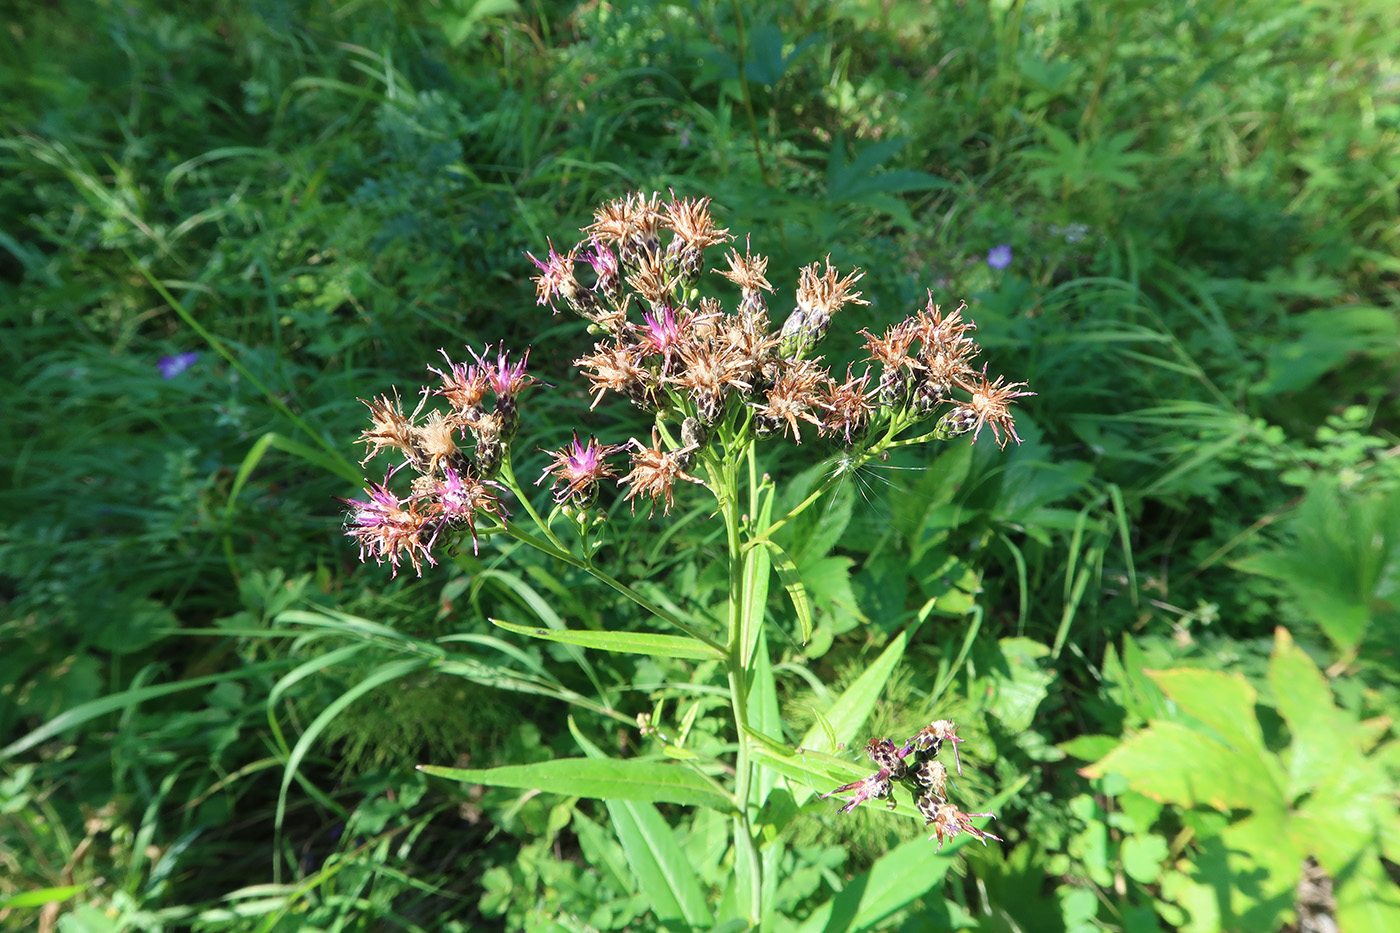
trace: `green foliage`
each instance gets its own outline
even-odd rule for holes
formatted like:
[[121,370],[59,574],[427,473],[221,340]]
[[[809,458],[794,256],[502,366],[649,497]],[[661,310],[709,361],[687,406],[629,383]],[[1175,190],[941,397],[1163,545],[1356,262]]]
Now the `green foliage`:
[[[685,498],[663,526],[605,500],[620,534],[595,558],[690,631],[657,633],[647,607],[497,536],[424,581],[361,570],[332,513],[362,478],[352,447],[367,399],[486,338],[535,347],[531,366],[560,389],[529,400],[532,447],[564,444],[592,401],[566,374],[594,342],[579,323],[535,306],[524,251],[585,221],[593,203],[639,187],[713,196],[720,220],[772,251],[773,311],[787,312],[797,267],[822,257],[868,270],[858,326],[876,333],[926,300],[968,296],[981,344],[1037,391],[1017,423],[1026,444],[1002,456],[982,445],[891,450],[888,460],[822,467],[822,443],[758,461],[756,470],[792,478],[769,503],[779,516],[829,479],[837,491],[755,549],[746,610],[765,619],[748,696],[766,916],[770,929],[1277,929],[1296,912],[1334,915],[1348,931],[1395,927],[1396,560],[1400,103],[1393,3],[1319,4],[840,2],[817,4],[228,3],[75,2],[0,12],[0,676],[0,928],[65,930],[677,929],[733,914],[740,866],[724,809],[581,797],[565,773],[551,793],[430,778],[414,766],[488,775],[590,766],[590,743],[616,759],[699,774],[735,753],[721,664],[704,640],[723,623],[727,582],[707,505]],[[863,775],[854,748],[938,717],[956,718],[968,739],[959,799],[993,800],[1005,846],[933,853],[909,810],[837,815],[818,795]],[[600,405],[590,421],[623,438],[648,433],[634,411]],[[1294,903],[1304,871],[1331,883],[1336,903]],[[861,361],[860,339],[832,330],[830,358]],[[160,359],[191,351],[194,365],[165,379]],[[518,449],[520,476],[537,476],[543,455]],[[1014,259],[993,270],[987,250],[1004,244]]]
[[1281,628],[1267,675],[1275,709],[1286,728],[1285,743],[1267,735],[1256,711],[1258,695],[1244,678],[1212,671],[1183,669],[1156,672],[1151,679],[1174,706],[1172,718],[1157,720],[1084,772],[1091,777],[1120,774],[1137,793],[1184,808],[1209,807],[1229,817],[1227,823],[1188,819],[1198,838],[1194,873],[1184,873],[1163,888],[1168,897],[1187,909],[1190,929],[1273,930],[1289,918],[1301,864],[1314,857],[1335,881],[1337,922],[1346,929],[1385,929],[1400,921],[1400,891],[1381,862],[1400,854],[1396,792],[1400,784],[1394,743],[1381,741],[1392,725],[1388,717],[1361,720],[1355,712],[1337,707],[1324,675]]

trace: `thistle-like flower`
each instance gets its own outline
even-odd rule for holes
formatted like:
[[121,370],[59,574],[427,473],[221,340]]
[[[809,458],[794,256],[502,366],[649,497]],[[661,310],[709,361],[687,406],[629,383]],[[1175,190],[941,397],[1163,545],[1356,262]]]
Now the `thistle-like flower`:
[[596,438],[591,437],[587,444],[581,444],[576,430],[573,435],[572,444],[552,453],[554,463],[545,470],[534,485],[538,485],[546,479],[554,477],[549,489],[554,495],[554,501],[560,505],[570,502],[580,508],[590,507],[596,499],[599,480],[616,476],[606,461],[606,457],[618,451],[618,447],[601,445]]
[[[1031,396],[1036,393],[1021,390],[1028,384],[1023,382],[1006,384],[1004,376],[998,376],[995,381],[988,381],[985,364],[981,373],[959,380],[958,384],[971,394],[972,398],[964,407],[976,417],[972,432],[975,441],[983,426],[990,425],[994,438],[1003,450],[1009,440],[1015,440],[1018,444],[1022,441],[1015,431],[1014,421],[1008,409],[1010,402],[1017,398]],[[1005,437],[1000,433],[1005,430]]]
[[663,514],[668,514],[674,503],[673,496],[674,482],[679,479],[703,486],[703,481],[685,472],[682,462],[691,451],[688,447],[669,452],[661,445],[657,432],[653,431],[652,444],[650,448],[633,437],[629,442],[633,465],[631,471],[620,481],[629,487],[625,497],[635,507],[635,499],[644,496],[652,500],[651,515],[658,501],[663,502]]
[[579,249],[577,245],[566,254],[559,254],[550,241],[546,259],[542,261],[527,251],[526,255],[541,272],[532,278],[537,288],[537,304],[549,304],[553,312],[557,314],[559,309],[554,305],[554,297],[562,297],[567,305],[577,311],[587,307],[593,296],[582,287],[575,277],[574,268]]
[[421,577],[423,561],[435,566],[427,538],[430,534],[430,518],[417,509],[416,503],[403,501],[384,485],[377,484],[367,487],[368,501],[340,499],[351,508],[346,534],[358,540],[360,547],[360,561],[372,556],[381,565],[387,560],[393,568],[392,575],[396,576],[402,558],[406,557]]

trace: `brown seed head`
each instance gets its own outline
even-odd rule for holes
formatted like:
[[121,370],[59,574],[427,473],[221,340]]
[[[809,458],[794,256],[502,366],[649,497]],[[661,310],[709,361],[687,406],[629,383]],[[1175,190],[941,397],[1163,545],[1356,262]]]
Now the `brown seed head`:
[[654,513],[655,506],[658,501],[663,502],[663,514],[668,514],[673,504],[673,487],[677,479],[703,485],[702,481],[684,472],[680,464],[692,448],[680,448],[674,451],[664,451],[655,428],[650,448],[633,437],[629,443],[633,466],[628,475],[620,481],[630,487],[625,497],[635,510],[635,498],[646,496],[652,500],[650,515]]
[[[999,446],[1004,449],[1008,441],[1014,440],[1019,444],[1021,440],[1015,431],[1014,420],[1007,407],[1014,399],[1036,394],[1028,391],[1020,391],[1027,383],[1004,384],[1004,376],[998,376],[994,382],[988,382],[985,364],[982,372],[959,380],[958,384],[973,396],[966,406],[978,416],[973,431],[974,441],[984,425],[989,425]],[[1001,433],[1003,429],[1007,433],[1004,438]]]
[[800,442],[799,418],[815,425],[821,424],[812,412],[816,399],[813,391],[820,383],[829,378],[824,368],[810,360],[782,360],[772,387],[768,392],[766,403],[753,405],[761,426],[765,425],[773,429],[780,427],[791,433],[795,441]]
[[829,318],[847,304],[869,305],[868,301],[861,299],[861,293],[852,290],[854,285],[865,274],[858,269],[841,279],[827,256],[825,273],[818,274],[819,263],[813,263],[801,270],[797,292],[797,306],[808,314],[824,315]]
[[594,354],[575,360],[573,364],[581,369],[593,385],[594,400],[590,408],[596,407],[605,392],[611,390],[624,395],[641,405],[655,408],[657,383],[655,375],[641,364],[642,352],[635,344],[619,342],[596,344]]
[[359,440],[367,445],[367,455],[360,463],[361,467],[384,449],[398,450],[412,461],[418,459],[414,444],[414,429],[411,418],[403,414],[400,401],[396,393],[392,398],[386,394],[372,400],[358,399],[370,409],[372,426],[361,433]]

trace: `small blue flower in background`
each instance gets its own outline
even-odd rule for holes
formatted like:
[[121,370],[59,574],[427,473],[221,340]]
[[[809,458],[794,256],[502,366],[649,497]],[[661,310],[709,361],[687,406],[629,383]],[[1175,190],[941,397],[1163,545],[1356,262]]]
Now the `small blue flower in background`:
[[192,351],[184,353],[164,356],[159,360],[157,365],[161,375],[165,379],[172,379],[193,365],[197,361],[199,353]]
[[1011,264],[1013,256],[1011,246],[1003,244],[992,247],[988,252],[986,261],[988,266],[995,270],[1003,270]]

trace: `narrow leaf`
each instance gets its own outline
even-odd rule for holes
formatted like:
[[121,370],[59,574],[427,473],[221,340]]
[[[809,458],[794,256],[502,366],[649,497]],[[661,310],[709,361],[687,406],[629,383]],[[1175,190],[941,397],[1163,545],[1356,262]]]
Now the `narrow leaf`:
[[[814,749],[820,746],[828,728],[839,744],[852,743],[871,712],[896,666],[902,658],[909,636],[917,626],[912,626],[894,638],[878,658],[833,704],[824,714],[826,726],[819,722],[811,727],[800,743],[801,749]],[[794,796],[798,807],[810,797],[812,791],[807,787],[795,787]]]
[[[608,800],[605,804],[612,819],[612,827],[623,849],[629,865],[651,900],[654,912],[661,921],[680,919],[692,927],[707,927],[713,924],[713,918],[689,860],[676,841],[673,831],[654,806],[646,802]],[[579,731],[574,720],[569,718],[570,730],[591,761],[605,763],[613,762]]]
[[691,637],[646,633],[617,632],[613,631],[560,630],[515,624],[492,618],[491,622],[497,626],[520,635],[589,648],[594,648],[616,652],[674,658],[704,660],[724,660],[723,652]]
[[597,799],[661,802],[703,806],[732,813],[733,801],[715,785],[688,768],[660,761],[632,759],[624,760],[599,760],[567,758],[516,766],[505,766],[488,769],[459,769],[428,765],[419,765],[419,770],[431,775],[467,783],[503,787],[523,788]]
[[795,564],[784,549],[774,541],[765,540],[765,544],[773,556],[774,568],[790,597],[797,615],[801,631],[801,641],[805,645],[811,637],[813,622],[809,599],[800,575]]

